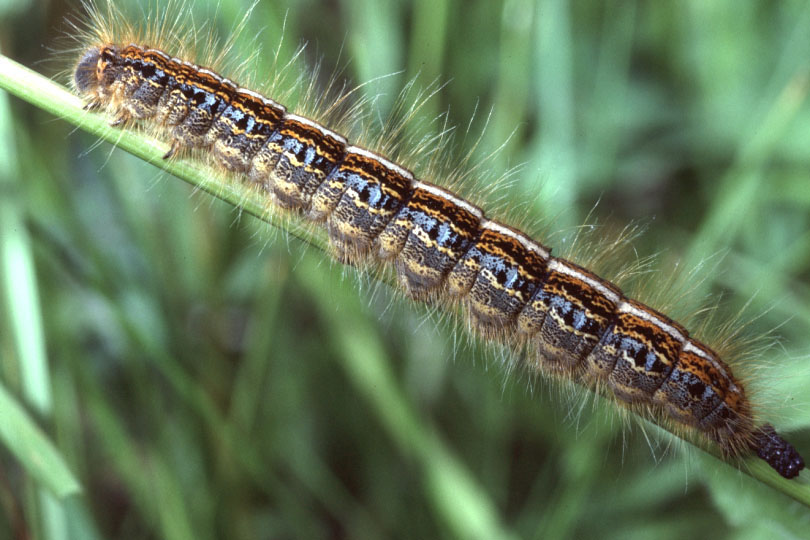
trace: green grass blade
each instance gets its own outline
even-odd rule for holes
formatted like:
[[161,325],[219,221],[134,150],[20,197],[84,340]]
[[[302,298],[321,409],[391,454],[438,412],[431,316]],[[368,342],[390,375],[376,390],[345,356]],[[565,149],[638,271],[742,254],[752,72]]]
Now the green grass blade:
[[0,423],[0,439],[9,450],[23,465],[32,476],[60,499],[81,492],[81,486],[67,465],[59,452],[15,398],[0,383],[0,409],[2,416]]

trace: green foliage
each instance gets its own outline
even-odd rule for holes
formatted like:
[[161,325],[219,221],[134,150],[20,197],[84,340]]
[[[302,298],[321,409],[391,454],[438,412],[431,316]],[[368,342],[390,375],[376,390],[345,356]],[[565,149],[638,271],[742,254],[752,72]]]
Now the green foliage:
[[[157,171],[154,167],[12,97],[3,147],[2,219],[11,207],[19,220],[0,231],[0,245],[14,241],[33,257],[36,281],[21,282],[3,267],[0,355],[4,387],[32,408],[60,455],[37,477],[9,443],[0,451],[2,527],[45,535],[64,521],[64,537],[254,538],[258,537],[609,537],[766,536],[775,522],[784,536],[802,537],[800,504],[648,425],[627,427],[605,404],[520,375],[504,377],[499,354],[482,349],[436,317],[324,258],[324,254]],[[717,267],[691,292],[733,314],[748,302],[746,333],[760,334],[777,327],[780,344],[761,361],[768,415],[805,454],[810,449],[807,358],[810,341],[810,156],[808,75],[810,9],[803,2],[611,2],[453,1],[268,2],[258,5],[234,54],[247,57],[261,43],[258,71],[263,71],[286,23],[282,57],[291,55],[299,39],[311,42],[304,56],[325,66],[346,65],[345,73],[355,84],[397,72],[363,88],[385,115],[403,84],[418,74],[420,83],[451,81],[423,110],[429,118],[447,109],[462,151],[476,140],[464,132],[475,109],[472,134],[488,120],[481,153],[505,146],[487,165],[494,177],[521,163],[510,185],[497,193],[536,220],[552,221],[555,251],[563,252],[575,226],[591,213],[608,234],[635,220],[649,229],[634,245],[640,257],[657,252],[665,276],[680,259],[684,267],[708,260]],[[41,72],[64,70],[43,45],[58,48],[53,27],[66,15],[50,4],[0,14],[4,53]],[[243,2],[195,3],[196,17],[224,36],[241,18]],[[83,487],[81,496],[49,503],[35,494],[64,463]],[[45,372],[32,377],[37,350],[48,351]],[[40,306],[26,309],[27,325],[12,292]]]

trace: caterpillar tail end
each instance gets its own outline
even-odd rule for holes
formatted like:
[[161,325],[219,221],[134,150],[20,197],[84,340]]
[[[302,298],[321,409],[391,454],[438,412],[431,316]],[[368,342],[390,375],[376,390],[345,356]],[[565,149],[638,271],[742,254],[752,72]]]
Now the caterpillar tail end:
[[760,428],[751,445],[752,449],[756,451],[758,457],[764,460],[784,478],[789,479],[796,477],[805,466],[804,460],[794,447],[775,432],[773,426],[766,424]]

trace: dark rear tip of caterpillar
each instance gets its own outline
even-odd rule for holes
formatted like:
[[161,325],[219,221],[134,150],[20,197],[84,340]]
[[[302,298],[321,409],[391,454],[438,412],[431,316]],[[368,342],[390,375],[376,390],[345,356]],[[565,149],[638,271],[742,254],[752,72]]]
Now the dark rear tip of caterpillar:
[[101,49],[96,46],[86,51],[78,63],[74,72],[74,81],[77,89],[80,93],[85,94],[90,92],[98,86],[98,77],[97,73],[98,63],[101,56]]
[[796,477],[805,466],[804,460],[794,447],[775,432],[773,426],[766,424],[759,429],[751,446],[757,453],[758,457],[764,460],[783,477],[789,479]]

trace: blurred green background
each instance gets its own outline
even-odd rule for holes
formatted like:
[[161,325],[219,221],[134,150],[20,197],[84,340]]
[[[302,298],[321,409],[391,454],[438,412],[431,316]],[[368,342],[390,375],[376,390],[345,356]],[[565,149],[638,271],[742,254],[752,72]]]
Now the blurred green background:
[[[7,448],[0,448],[0,537],[111,538],[560,538],[807,537],[807,509],[647,425],[623,421],[611,407],[519,374],[504,375],[502,354],[470,343],[461,331],[332,262],[320,252],[204,194],[4,93],[0,93],[2,294],[0,354],[4,400],[18,400],[35,417],[83,488],[82,493],[54,499]],[[451,125],[460,125],[457,153],[469,148],[486,122],[479,155],[504,147],[487,163],[476,191],[517,165],[498,201],[556,232],[548,242],[561,254],[587,215],[609,234],[634,221],[648,229],[634,244],[636,258],[656,254],[665,274],[706,260],[705,280],[692,292],[732,315],[747,303],[748,335],[774,330],[780,341],[760,362],[757,378],[769,404],[767,414],[799,449],[810,450],[810,181],[810,6],[805,2],[611,2],[418,0],[410,1],[261,1],[234,53],[243,58],[261,46],[258,71],[266,68],[286,20],[282,59],[306,40],[306,62],[341,68],[353,84],[396,73],[365,87],[384,118],[403,84],[418,75],[418,84],[449,82],[422,110],[427,119],[448,110]],[[0,1],[0,47],[5,54],[49,76],[67,67],[52,59],[74,4]],[[193,2],[194,18],[224,36],[240,20],[248,1]],[[677,302],[676,316],[694,309],[694,303]]]

